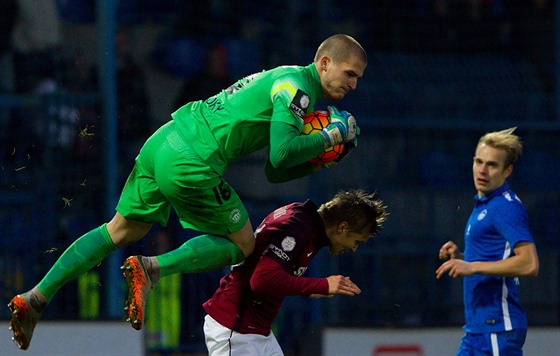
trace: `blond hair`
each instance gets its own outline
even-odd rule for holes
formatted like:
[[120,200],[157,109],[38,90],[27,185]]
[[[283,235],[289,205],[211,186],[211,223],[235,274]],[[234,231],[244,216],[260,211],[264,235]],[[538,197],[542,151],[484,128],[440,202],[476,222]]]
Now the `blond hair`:
[[517,127],[514,127],[500,131],[496,131],[487,133],[480,138],[476,148],[483,144],[490,146],[497,149],[502,149],[506,151],[506,160],[504,166],[504,168],[516,162],[521,154],[522,154],[523,146],[519,136],[513,134]]

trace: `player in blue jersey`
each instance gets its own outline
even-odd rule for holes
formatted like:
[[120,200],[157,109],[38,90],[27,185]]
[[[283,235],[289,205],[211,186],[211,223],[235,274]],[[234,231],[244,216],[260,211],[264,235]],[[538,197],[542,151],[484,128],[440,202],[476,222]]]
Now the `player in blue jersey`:
[[464,254],[460,252],[458,246],[452,241],[446,242],[439,251],[439,258],[446,261],[436,270],[436,276],[439,280],[446,272],[453,278],[464,277],[464,290],[465,334],[462,339],[457,355],[463,356],[470,355],[521,355],[527,331],[527,318],[521,306],[517,293],[519,286],[519,277],[537,276],[539,269],[539,261],[534,241],[528,226],[528,219],[523,203],[509,187],[506,181],[513,171],[513,165],[523,150],[519,136],[513,134],[515,127],[506,130],[488,133],[481,137],[477,145],[473,162],[473,177],[476,190],[475,205],[464,232],[465,244]]

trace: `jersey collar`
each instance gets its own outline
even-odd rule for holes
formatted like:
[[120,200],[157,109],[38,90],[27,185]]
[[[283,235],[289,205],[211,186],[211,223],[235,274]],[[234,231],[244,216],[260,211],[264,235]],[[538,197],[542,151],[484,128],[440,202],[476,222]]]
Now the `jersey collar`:
[[509,187],[506,181],[503,185],[491,193],[490,194],[479,197],[478,194],[475,194],[475,201],[478,203],[482,203],[490,200],[497,196],[502,195],[505,191],[509,190]]
[[308,69],[312,76],[314,80],[313,81],[315,84],[313,89],[315,92],[315,96],[314,97],[318,99],[316,100],[324,99],[324,94],[321,83],[320,77],[316,67],[314,63],[310,63],[306,68]]

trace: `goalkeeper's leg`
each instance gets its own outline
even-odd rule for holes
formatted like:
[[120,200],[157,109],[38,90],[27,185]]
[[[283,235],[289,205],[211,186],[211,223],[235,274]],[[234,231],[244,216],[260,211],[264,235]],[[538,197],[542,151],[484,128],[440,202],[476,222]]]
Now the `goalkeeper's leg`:
[[127,320],[134,329],[140,330],[143,326],[146,302],[150,291],[155,285],[159,278],[178,273],[196,273],[214,270],[242,262],[252,251],[254,247],[254,238],[250,221],[248,219],[245,225],[241,230],[226,237],[207,234],[198,236],[190,239],[178,248],[174,250],[158,256],[147,257],[143,256],[129,256],[122,267],[128,289],[128,296],[124,306],[128,317]]
[[28,349],[34,329],[43,311],[59,289],[67,283],[85,273],[98,264],[116,249],[139,239],[149,230],[151,224],[128,220],[117,213],[111,222],[90,231],[72,243],[59,258],[36,287],[25,293],[13,297],[8,305],[11,312],[10,328],[13,332],[13,340],[21,349]]

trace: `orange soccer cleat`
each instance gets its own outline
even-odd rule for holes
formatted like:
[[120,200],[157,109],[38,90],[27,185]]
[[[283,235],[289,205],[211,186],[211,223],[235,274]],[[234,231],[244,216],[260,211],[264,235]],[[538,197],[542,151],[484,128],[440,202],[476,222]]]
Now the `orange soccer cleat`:
[[130,322],[132,327],[137,330],[140,330],[143,326],[146,302],[150,291],[153,288],[152,279],[145,264],[144,257],[142,256],[130,256],[125,261],[121,269],[123,269],[123,274],[126,279],[128,291],[128,295],[124,309],[127,313],[127,322]]
[[9,328],[13,333],[12,339],[20,349],[26,350],[29,346],[36,325],[42,313],[48,304],[39,291],[35,289],[32,290],[12,298],[8,305],[11,313],[11,320],[9,324]]

